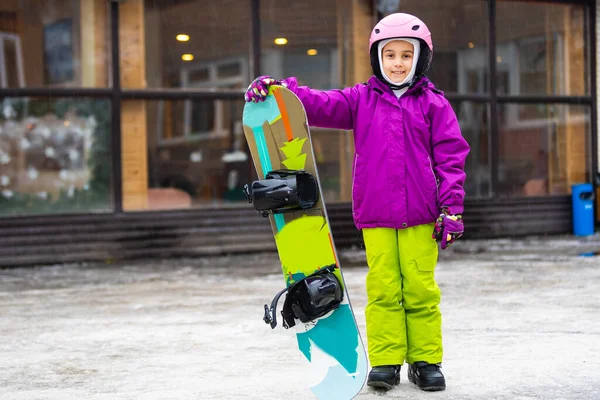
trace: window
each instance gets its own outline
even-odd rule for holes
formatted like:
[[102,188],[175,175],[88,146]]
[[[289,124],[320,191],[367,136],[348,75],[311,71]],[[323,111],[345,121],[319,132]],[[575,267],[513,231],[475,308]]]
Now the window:
[[144,25],[143,40],[145,56],[145,70],[147,87],[152,88],[170,87],[177,88],[187,87],[222,88],[228,85],[239,88],[238,84],[244,83],[246,87],[249,77],[247,68],[250,51],[251,35],[251,1],[227,0],[178,1],[164,0],[144,0]]
[[470,152],[466,161],[465,170],[467,177],[465,184],[465,191],[467,196],[472,197],[486,197],[490,195],[491,189],[491,148],[489,120],[490,109],[488,104],[484,103],[478,103],[467,101],[451,102],[457,116],[462,134],[465,139],[470,144]]
[[99,88],[109,86],[110,59],[109,54],[108,12],[109,2],[74,0],[59,1],[0,1],[0,88],[39,87],[49,87],[53,88],[74,87]]
[[418,17],[425,22],[431,32],[434,49],[433,61],[427,74],[438,88],[446,92],[471,93],[483,93],[489,90],[486,79],[488,67],[488,21],[487,2],[479,0],[448,0],[414,1],[380,0],[378,4],[378,10],[383,16],[396,12],[408,13]]
[[499,195],[524,196],[559,195],[569,194],[571,184],[586,182],[590,171],[590,111],[590,107],[540,103],[531,105],[527,104],[503,104],[500,108],[500,115],[508,114],[525,115],[533,109],[536,115],[535,123],[514,125],[505,119],[500,119],[499,133],[500,137],[498,175],[499,179],[497,191]]
[[0,118],[0,216],[13,215],[31,215],[61,213],[86,213],[112,210],[111,192],[110,131],[111,118],[109,101],[83,98],[3,98],[0,103],[2,110]]
[[589,94],[587,55],[584,36],[585,16],[585,9],[583,5],[553,3],[509,1],[498,1],[497,6],[497,71],[507,77],[507,86],[498,86],[499,92],[514,95],[584,95]]
[[[343,28],[339,23],[340,14],[350,5],[348,1],[337,1],[325,2],[317,0],[309,0],[301,2],[289,1],[262,0],[261,5],[261,64],[264,73],[275,77],[282,78],[293,76],[298,78],[300,84],[307,84],[316,89],[325,89],[338,88],[342,83],[342,72],[340,62],[350,61],[340,59],[342,43],[340,43],[339,30]],[[352,15],[345,20],[350,25]],[[313,10],[320,10],[316,14]]]
[[[165,100],[125,101],[124,110],[134,110],[134,118],[131,123],[147,131],[147,137],[141,138],[129,132],[134,127],[124,126],[124,134],[129,136],[131,145],[135,147],[128,159],[147,154],[147,159],[138,165],[147,165],[141,179],[142,187],[137,187],[134,183],[130,185],[132,192],[124,193],[124,201],[127,210],[170,209],[191,208],[237,202],[248,202],[242,190],[244,184],[252,181],[254,171],[249,159],[241,121],[244,104],[243,97],[233,100]],[[222,127],[221,131],[214,135],[207,134],[186,136],[184,123],[188,102],[196,109],[192,115],[193,127]],[[213,110],[221,108],[219,124],[215,123]],[[124,165],[124,169],[137,168],[134,162]],[[133,175],[130,180],[135,181],[138,177]],[[211,112],[201,112],[201,110],[211,110]]]
[[[246,80],[248,67],[246,59],[236,59],[225,60],[209,63],[202,63],[187,67],[182,67],[180,73],[181,86],[185,88],[201,88],[234,89],[244,87]],[[221,100],[211,101],[200,101],[186,100],[184,107],[184,115],[183,136],[187,137],[194,136],[223,136],[227,134],[224,124],[224,104]]]

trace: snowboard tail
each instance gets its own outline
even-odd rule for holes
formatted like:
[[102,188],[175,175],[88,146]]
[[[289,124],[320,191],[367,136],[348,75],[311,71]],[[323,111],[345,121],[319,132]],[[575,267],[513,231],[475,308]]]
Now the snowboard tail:
[[[308,322],[296,320],[293,329],[297,334],[298,347],[309,367],[307,371],[311,376],[311,391],[320,399],[351,399],[359,393],[366,381],[367,363],[365,351],[348,296],[331,232],[322,194],[305,111],[300,101],[294,93],[282,86],[271,86],[266,101],[257,103],[246,103],[243,114],[244,131],[259,179],[267,182],[262,186],[251,186],[245,189],[250,201],[254,199],[256,209],[269,218],[272,226],[285,284],[288,289],[324,268],[332,266],[331,270],[339,282],[343,293],[340,303],[324,315]],[[285,176],[281,182],[268,182],[274,179],[282,179],[282,170],[297,177],[307,174],[315,178],[317,196],[310,196],[310,207],[301,207],[300,200],[292,201],[293,190],[285,196],[287,189],[298,189],[300,182],[290,182]],[[262,205],[274,204],[280,206],[273,209],[261,209],[255,200],[261,197]],[[301,194],[305,196],[311,190],[303,190]],[[265,322],[269,311],[267,306]]]

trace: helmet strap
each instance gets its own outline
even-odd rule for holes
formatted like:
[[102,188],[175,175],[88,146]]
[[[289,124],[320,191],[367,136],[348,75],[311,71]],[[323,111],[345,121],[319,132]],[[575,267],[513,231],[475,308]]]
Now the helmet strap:
[[410,81],[412,82],[408,82],[401,85],[396,85],[388,83],[390,82],[384,81],[392,90],[399,90],[403,89],[407,87],[411,87],[413,85],[414,79]]

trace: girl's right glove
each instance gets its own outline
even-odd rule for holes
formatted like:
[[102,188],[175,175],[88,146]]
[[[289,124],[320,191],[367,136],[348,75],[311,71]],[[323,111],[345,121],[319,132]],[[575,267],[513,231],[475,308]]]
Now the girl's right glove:
[[269,87],[273,85],[281,85],[286,86],[283,82],[275,80],[275,79],[269,76],[260,76],[253,81],[249,86],[245,94],[245,102],[260,102],[265,100],[267,96],[269,91]]
[[462,215],[452,215],[442,212],[436,221],[432,238],[441,242],[441,249],[444,250],[450,246],[454,241],[462,236],[464,232],[464,227],[462,219]]

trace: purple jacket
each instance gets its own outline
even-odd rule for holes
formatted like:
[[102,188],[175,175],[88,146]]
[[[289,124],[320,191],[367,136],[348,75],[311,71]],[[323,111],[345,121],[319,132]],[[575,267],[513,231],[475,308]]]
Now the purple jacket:
[[341,90],[321,91],[299,86],[294,77],[283,80],[287,85],[301,100],[306,110],[309,125],[336,129],[353,130],[355,145],[352,192],[354,221],[358,229],[378,227],[385,227],[399,229],[434,222],[439,215],[441,206],[449,207],[451,214],[463,213],[465,171],[463,167],[470,148],[461,134],[455,113],[443,94],[426,78],[422,78],[398,100],[390,88],[375,77],[371,77],[368,82]]

